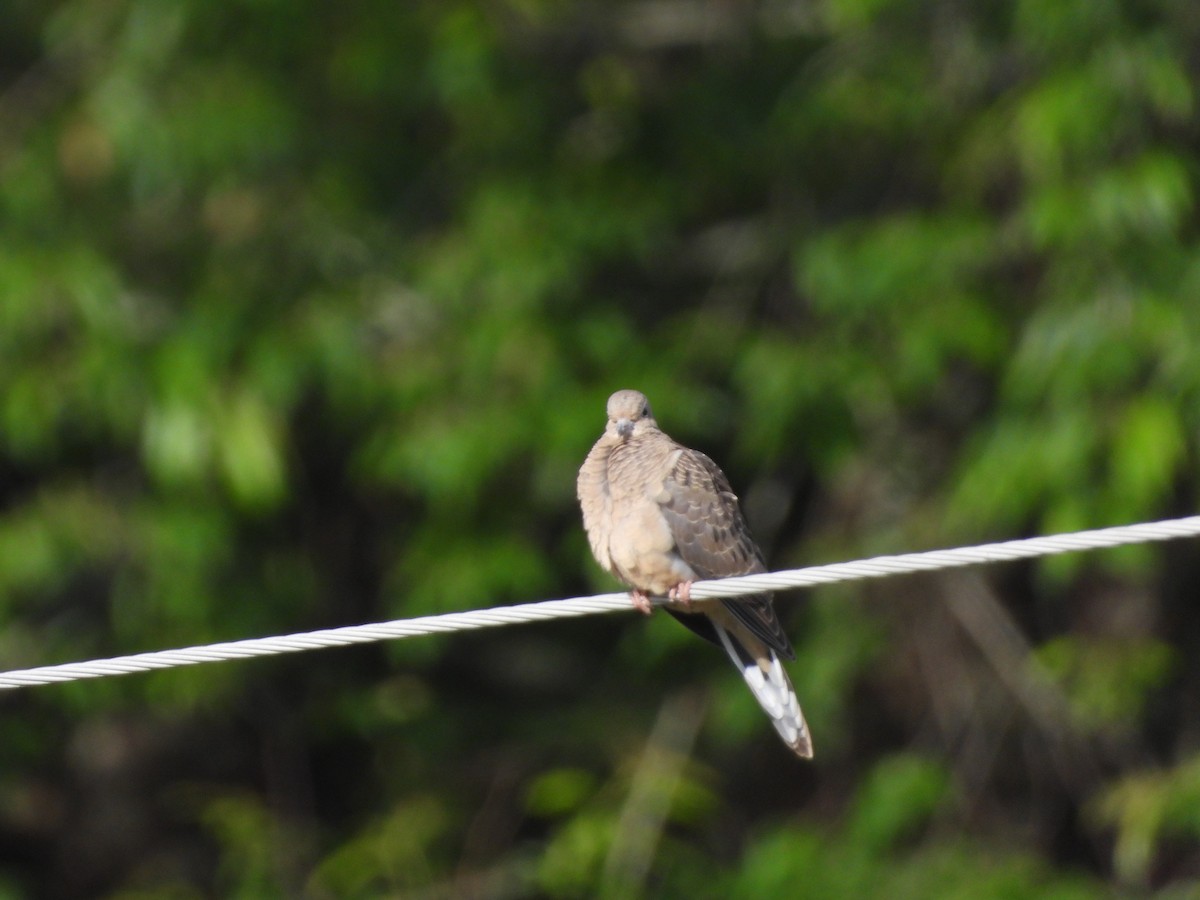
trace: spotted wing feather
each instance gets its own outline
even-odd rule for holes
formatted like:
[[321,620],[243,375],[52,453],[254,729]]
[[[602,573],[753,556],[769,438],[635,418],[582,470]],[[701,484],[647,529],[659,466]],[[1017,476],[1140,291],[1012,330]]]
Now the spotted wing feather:
[[[672,533],[679,556],[703,579],[727,577],[765,572],[766,566],[761,552],[751,537],[736,496],[720,468],[705,454],[682,447],[681,452],[664,480],[660,506]],[[794,652],[775,613],[770,593],[720,600],[737,619],[768,646],[785,658],[794,659]],[[706,617],[692,616],[685,619],[683,613],[678,618],[706,638],[719,642]]]

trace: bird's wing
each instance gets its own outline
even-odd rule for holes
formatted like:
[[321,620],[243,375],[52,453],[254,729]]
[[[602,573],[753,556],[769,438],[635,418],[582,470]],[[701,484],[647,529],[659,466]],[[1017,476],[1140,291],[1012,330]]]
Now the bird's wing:
[[[721,469],[705,454],[686,448],[682,448],[666,472],[658,500],[675,542],[677,554],[702,578],[717,578],[766,572],[762,553],[751,537],[736,497]],[[769,592],[721,601],[737,621],[769,647],[788,659],[794,659],[794,652],[774,610]],[[682,620],[704,636],[707,629]]]

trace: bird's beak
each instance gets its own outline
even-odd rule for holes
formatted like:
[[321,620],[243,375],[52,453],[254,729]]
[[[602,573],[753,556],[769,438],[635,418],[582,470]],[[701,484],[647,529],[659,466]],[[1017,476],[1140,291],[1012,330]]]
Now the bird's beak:
[[632,420],[628,418],[618,418],[616,424],[616,429],[618,434],[621,438],[626,439],[630,436],[634,428],[634,424]]

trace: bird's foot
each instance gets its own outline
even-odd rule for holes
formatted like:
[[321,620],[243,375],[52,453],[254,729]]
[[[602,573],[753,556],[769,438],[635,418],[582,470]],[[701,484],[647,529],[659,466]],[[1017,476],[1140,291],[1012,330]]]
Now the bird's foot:
[[693,602],[690,597],[691,581],[684,581],[669,590],[669,600],[680,605],[687,611],[691,613],[693,606]]
[[652,603],[648,594],[640,590],[635,589],[631,591],[631,597],[634,608],[645,615],[650,615],[653,609]]

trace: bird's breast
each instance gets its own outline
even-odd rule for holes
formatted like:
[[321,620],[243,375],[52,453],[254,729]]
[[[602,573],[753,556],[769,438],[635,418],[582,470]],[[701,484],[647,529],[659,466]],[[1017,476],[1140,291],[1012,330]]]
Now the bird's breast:
[[630,441],[614,449],[608,459],[608,482],[611,493],[611,522],[606,549],[614,572],[628,584],[655,594],[663,594],[682,581],[695,579],[695,575],[676,553],[676,539],[662,510],[665,477],[669,470],[671,453],[647,453],[647,448]]

